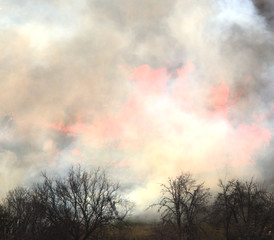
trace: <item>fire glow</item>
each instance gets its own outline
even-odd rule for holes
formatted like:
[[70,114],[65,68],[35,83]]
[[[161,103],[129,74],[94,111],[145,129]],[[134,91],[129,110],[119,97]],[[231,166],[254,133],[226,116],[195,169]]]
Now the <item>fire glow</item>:
[[[86,147],[103,148],[105,144],[119,143],[114,147],[126,154],[125,159],[112,162],[115,167],[136,169],[142,173],[151,168],[150,174],[162,168],[162,164],[166,165],[168,169],[186,169],[196,173],[226,166],[236,167],[254,163],[257,152],[268,146],[271,139],[271,134],[269,130],[261,125],[255,117],[250,124],[241,123],[236,126],[232,125],[230,120],[233,110],[237,103],[241,101],[241,96],[239,92],[233,93],[225,81],[220,79],[219,84],[204,90],[208,93],[206,101],[197,104],[196,100],[198,92],[191,88],[191,75],[195,73],[195,68],[191,63],[187,63],[183,68],[177,70],[177,76],[173,77],[165,68],[154,69],[147,65],[143,65],[132,70],[129,74],[133,87],[131,95],[116,113],[109,116],[103,115],[90,125],[84,125],[79,119],[74,126],[65,125],[61,121],[58,125],[50,124],[50,128],[69,134],[75,137],[79,135],[91,141]],[[80,154],[77,146],[72,152]],[[132,155],[138,155],[139,159],[132,159]]]
[[100,167],[107,169],[112,177],[124,184],[127,192],[133,196],[136,203],[144,206],[159,194],[158,184],[185,171],[200,177],[212,186],[228,172],[227,177],[261,177],[267,181],[273,181],[273,139],[274,104],[273,93],[274,60],[273,56],[274,42],[272,14],[274,6],[270,1],[264,1],[265,8],[258,8],[254,0],[235,1],[230,0],[204,1],[177,0],[104,1],[25,1],[13,0],[6,3],[1,12],[2,23],[0,40],[1,54],[1,98],[0,154],[1,160],[0,179],[4,184],[2,194],[22,183],[26,185],[36,181],[41,171],[64,173],[71,165],[80,163],[89,169]]

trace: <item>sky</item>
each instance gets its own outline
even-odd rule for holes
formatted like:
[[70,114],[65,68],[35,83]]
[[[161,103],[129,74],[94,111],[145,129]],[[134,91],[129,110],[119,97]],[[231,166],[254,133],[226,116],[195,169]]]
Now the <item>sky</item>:
[[159,194],[160,183],[183,172],[189,172],[209,186],[214,186],[219,179],[254,176],[269,183],[274,183],[273,171],[274,69],[274,4],[269,0],[203,0],[199,1],[187,0],[38,0],[0,0],[0,164],[1,195],[18,185],[30,185],[39,179],[41,171],[63,174],[71,165],[80,164],[88,169],[103,167],[112,178],[120,182],[123,191],[136,203],[137,209],[146,208],[148,203],[155,201]]

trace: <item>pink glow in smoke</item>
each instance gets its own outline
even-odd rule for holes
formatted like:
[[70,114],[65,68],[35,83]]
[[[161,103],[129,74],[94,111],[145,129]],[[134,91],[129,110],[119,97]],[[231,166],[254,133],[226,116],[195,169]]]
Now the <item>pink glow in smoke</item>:
[[[181,164],[186,165],[193,171],[203,171],[228,164],[232,166],[240,166],[253,163],[256,152],[268,145],[271,139],[270,131],[260,124],[256,119],[250,124],[241,123],[235,128],[230,122],[229,117],[236,102],[241,101],[241,92],[231,92],[228,84],[221,78],[218,86],[212,86],[204,90],[208,91],[208,98],[204,100],[205,104],[196,105],[195,99],[199,97],[189,81],[191,74],[195,73],[195,68],[192,63],[187,63],[183,69],[177,69],[178,77],[169,85],[172,75],[165,68],[154,69],[147,65],[143,65],[132,70],[129,76],[133,85],[133,90],[130,96],[117,112],[110,116],[101,116],[89,126],[83,125],[80,120],[72,126],[64,125],[61,121],[58,125],[51,124],[50,128],[74,135],[87,135],[92,139],[96,139],[99,147],[103,147],[105,142],[120,142],[117,146],[119,150],[133,152],[145,152],[146,156],[151,154],[151,162],[160,160],[154,159],[153,155],[160,156],[169,156],[171,163],[173,158],[177,160],[170,164]],[[138,164],[128,156],[125,160],[115,163],[115,167],[134,167]],[[75,147],[74,154],[80,154],[79,149]],[[184,158],[182,151],[189,160],[179,160]],[[140,159],[140,163],[148,160]],[[203,150],[199,155],[200,146]],[[213,106],[208,108],[205,106]]]

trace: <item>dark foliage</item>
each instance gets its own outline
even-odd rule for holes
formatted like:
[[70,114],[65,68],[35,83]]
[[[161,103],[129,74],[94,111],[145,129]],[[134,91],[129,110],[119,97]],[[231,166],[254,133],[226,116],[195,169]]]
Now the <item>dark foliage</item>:
[[188,240],[196,239],[198,233],[201,229],[202,223],[205,219],[208,208],[208,203],[210,195],[209,189],[205,188],[203,183],[199,184],[192,178],[190,174],[184,173],[174,179],[169,178],[168,185],[162,184],[162,196],[159,203],[158,203],[153,206],[158,206],[158,210],[161,214],[161,219],[164,226],[164,232],[168,231],[170,232],[169,236],[176,235],[176,238],[180,240],[185,239],[190,239]]
[[36,184],[32,189],[18,188],[10,191],[1,206],[0,210],[1,226],[0,224],[1,235],[1,239],[72,239],[76,240],[99,239],[106,226],[116,225],[120,222],[122,222],[129,212],[131,204],[122,198],[119,193],[119,185],[110,182],[103,171],[98,170],[91,172],[84,171],[79,166],[77,169],[71,168],[67,176],[55,178],[50,178],[45,174],[43,174],[44,182]]
[[253,240],[268,239],[271,231],[273,231],[274,207],[273,194],[269,192],[262,186],[252,180],[248,181],[232,180],[225,184],[221,180],[218,185],[221,189],[216,198],[213,207],[213,212],[216,222],[221,223],[225,233],[225,239],[230,240],[234,239],[247,240]]
[[88,172],[79,167],[70,169],[64,177],[49,177],[46,173],[42,173],[43,181],[36,184],[31,188],[18,187],[8,192],[0,205],[0,240],[89,240],[93,239],[100,240],[203,240],[271,240],[274,228],[274,195],[263,186],[252,179],[249,181],[231,180],[227,182],[219,181],[219,191],[215,196],[213,203],[209,204],[210,196],[209,189],[205,187],[203,183],[197,183],[190,174],[182,174],[175,178],[169,178],[167,184],[162,184],[161,198],[157,204],[151,206],[156,206],[161,214],[160,221],[156,224],[137,223],[124,221],[132,208],[132,204],[124,199],[119,193],[119,185],[111,182],[104,172],[99,169]]

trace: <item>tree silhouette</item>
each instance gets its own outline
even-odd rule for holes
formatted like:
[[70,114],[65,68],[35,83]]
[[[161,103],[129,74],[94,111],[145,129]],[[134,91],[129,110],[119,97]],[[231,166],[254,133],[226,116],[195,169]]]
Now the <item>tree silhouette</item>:
[[123,220],[129,212],[130,208],[130,204],[119,195],[119,185],[111,182],[106,176],[105,172],[98,169],[92,172],[88,172],[84,170],[80,166],[77,168],[70,168],[68,175],[62,178],[50,178],[45,174],[43,174],[44,182],[36,186],[35,192],[45,207],[46,211],[47,221],[53,226],[57,227],[59,232],[64,232],[63,238],[66,238],[68,234],[76,240],[83,240],[88,239],[91,235],[98,234],[101,229],[105,226]]
[[158,206],[158,210],[161,214],[162,223],[173,226],[176,231],[178,239],[194,239],[203,217],[205,213],[207,208],[207,204],[210,196],[209,189],[205,188],[203,183],[197,184],[190,174],[186,173],[182,173],[182,174],[174,179],[170,178],[168,180],[168,184],[161,184],[162,189],[161,191],[162,195],[159,203],[152,205],[153,206]]
[[213,208],[214,208],[214,215],[217,220],[223,223],[225,231],[225,238],[228,240],[237,238],[242,240],[253,239],[266,239],[266,231],[273,230],[273,219],[274,209],[273,194],[269,192],[262,186],[251,179],[250,181],[230,180],[225,184],[220,179],[219,184],[221,190],[216,197]]

